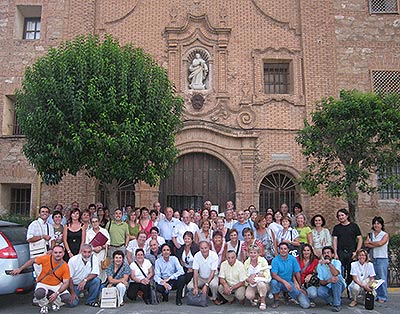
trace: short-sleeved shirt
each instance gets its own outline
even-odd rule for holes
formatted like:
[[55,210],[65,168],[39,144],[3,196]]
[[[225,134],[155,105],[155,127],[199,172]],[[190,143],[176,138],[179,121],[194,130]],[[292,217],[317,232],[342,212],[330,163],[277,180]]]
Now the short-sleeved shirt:
[[279,232],[276,239],[277,239],[277,243],[281,243],[284,240],[294,241],[297,238],[299,238],[299,234],[297,230],[292,228],[293,227],[289,227],[287,231],[285,233],[283,229],[280,231]]
[[73,281],[74,285],[78,285],[81,282],[88,276],[91,274],[99,275],[100,271],[98,258],[93,254],[86,263],[86,265],[83,261],[82,256],[83,255],[79,254],[69,258],[68,265],[70,269],[70,274]]
[[376,276],[373,264],[370,262],[364,263],[362,266],[359,261],[356,261],[351,263],[351,268],[350,275],[355,276],[357,277],[360,282],[361,280],[361,282],[370,277],[374,277]]
[[312,231],[310,227],[306,226],[307,227],[300,228],[296,228],[299,234],[299,242],[302,243],[308,243],[308,234]]
[[236,260],[234,264],[232,266],[226,261],[222,262],[219,274],[219,278],[222,278],[226,280],[227,284],[231,287],[235,285],[240,282],[244,281],[247,279],[247,275],[246,270],[242,262]]
[[[332,276],[331,272],[330,271],[330,266],[325,264],[321,264],[319,263],[317,267],[318,278],[321,280],[327,280],[331,278]],[[333,259],[331,262],[334,267],[339,271],[339,276],[338,274],[339,280],[341,280],[345,287],[346,285],[345,281],[341,274],[341,270],[342,266],[341,262],[339,260]],[[329,288],[331,288],[331,283],[328,283],[326,286]]]
[[[51,274],[52,270],[56,268],[60,264],[56,264],[52,255],[44,255],[35,258],[35,263],[42,266],[42,270],[38,278],[37,277],[37,282],[41,282],[44,284],[51,286],[56,286],[66,279],[70,279],[70,270],[67,263],[61,260],[62,265],[56,270]],[[49,272],[50,274],[45,277]]]
[[161,236],[167,241],[172,240],[173,235],[175,231],[173,230],[178,227],[182,222],[177,219],[173,217],[171,218],[173,219],[169,220],[165,218],[159,221],[158,226],[157,226],[160,232],[160,236]]
[[317,258],[313,258],[315,259],[310,263],[306,264],[303,262],[305,261],[300,259],[300,256],[296,257],[300,267],[301,277],[301,283],[303,284],[307,275],[312,274],[315,272],[318,265],[319,261]]
[[114,221],[110,221],[112,222],[108,222],[105,229],[109,232],[110,238],[110,245],[112,246],[116,246],[116,247],[124,245],[126,240],[126,237],[129,233],[128,223],[122,222],[118,224]]
[[26,240],[28,240],[33,237],[36,236],[49,235],[53,240],[54,236],[54,232],[53,225],[49,224],[45,222],[40,218],[37,218],[39,219],[33,221],[28,227],[27,233],[26,236]]
[[204,258],[204,257],[200,251],[198,252],[194,255],[193,264],[193,269],[199,271],[199,277],[207,279],[210,275],[211,271],[217,271],[219,262],[219,258],[217,253],[213,251],[210,250],[207,258]]
[[[130,265],[130,269],[134,271],[134,276],[140,280],[145,279],[145,277],[137,264],[134,262],[133,261]],[[151,262],[147,259],[144,259],[143,265],[141,266],[140,267],[143,271],[145,273],[146,277],[149,275],[149,270],[150,270],[152,266]]]
[[[124,262],[122,266],[114,277],[116,279],[122,279],[124,275],[130,275],[130,268],[128,264]],[[114,262],[111,262],[111,263],[107,269],[106,268],[106,273],[107,277],[109,276],[113,276],[114,274],[115,265]]]
[[337,237],[337,247],[338,251],[348,250],[353,252],[356,251],[357,245],[357,237],[361,235],[361,233],[360,229],[358,225],[352,222],[348,223],[350,224],[345,225],[339,224],[334,226],[332,234],[333,237]]
[[242,231],[246,228],[251,228],[249,229],[254,230],[254,228],[250,220],[247,220],[243,223],[241,223],[238,221],[233,225],[233,229],[236,229],[238,232],[238,238],[239,240],[244,241],[244,236],[243,238]]
[[282,259],[281,255],[279,253],[279,255],[275,257],[272,261],[272,267],[271,272],[276,274],[283,279],[288,282],[293,283],[293,273],[300,272],[300,267],[296,259],[293,255],[289,254],[288,255],[286,259]]

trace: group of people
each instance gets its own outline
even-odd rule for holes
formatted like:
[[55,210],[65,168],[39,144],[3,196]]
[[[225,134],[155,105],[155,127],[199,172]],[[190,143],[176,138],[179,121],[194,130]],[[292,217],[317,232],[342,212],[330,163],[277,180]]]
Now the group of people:
[[[338,224],[334,227],[332,233],[325,227],[326,220],[320,213],[311,218],[310,226],[300,204],[296,203],[291,212],[285,203],[275,212],[269,208],[265,214],[259,214],[252,204],[247,210],[235,210],[233,202],[228,201],[223,215],[212,209],[212,202],[206,201],[202,211],[190,209],[179,212],[167,206],[162,213],[160,202],[154,202],[152,211],[145,207],[135,208],[129,205],[122,209],[116,209],[111,217],[107,215],[101,203],[90,205],[82,212],[76,202],[69,211],[56,207],[51,215],[48,207],[42,206],[39,211],[39,218],[28,227],[27,242],[46,241],[48,248],[47,254],[33,258],[12,273],[16,275],[28,266],[36,264],[37,284],[34,296],[43,313],[47,313],[50,305],[56,310],[63,304],[76,306],[83,291],[87,290],[85,304],[96,307],[103,287],[117,287],[119,306],[124,305],[125,298],[135,301],[139,294],[146,304],[154,303],[152,289],[158,292],[164,302],[168,302],[170,290],[177,290],[175,299],[176,305],[181,305],[185,289],[196,295],[200,293],[209,297],[216,304],[232,303],[236,299],[243,304],[247,298],[251,304],[264,311],[267,306],[267,296],[272,299],[272,308],[280,306],[282,294],[284,303],[292,301],[304,308],[314,307],[317,296],[332,306],[332,311],[337,312],[341,311],[341,295],[347,286],[352,299],[350,306],[356,306],[360,293],[373,290],[372,281],[383,278],[384,282],[376,291],[377,302],[387,302],[388,235],[384,230],[384,220],[380,217],[374,217],[371,232],[367,235],[364,245],[360,229],[357,224],[349,221],[349,213],[345,208],[337,211]],[[367,250],[361,247],[367,247],[372,257],[371,263]]]

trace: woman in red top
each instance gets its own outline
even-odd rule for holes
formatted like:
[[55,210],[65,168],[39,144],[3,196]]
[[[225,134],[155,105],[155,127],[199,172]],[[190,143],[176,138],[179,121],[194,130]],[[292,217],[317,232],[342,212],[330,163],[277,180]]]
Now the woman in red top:
[[[316,257],[310,244],[303,244],[301,251],[301,254],[296,258],[300,266],[301,280],[301,286],[305,289],[310,300],[316,299],[317,295],[317,288],[318,287],[311,285],[310,279],[314,273],[315,275],[319,260]],[[315,306],[315,303],[311,302],[311,306]]]
[[149,213],[149,209],[145,207],[142,207],[140,210],[140,214],[139,219],[140,229],[146,232],[147,238],[151,237],[150,236],[150,231],[153,226],[153,222],[150,217]]

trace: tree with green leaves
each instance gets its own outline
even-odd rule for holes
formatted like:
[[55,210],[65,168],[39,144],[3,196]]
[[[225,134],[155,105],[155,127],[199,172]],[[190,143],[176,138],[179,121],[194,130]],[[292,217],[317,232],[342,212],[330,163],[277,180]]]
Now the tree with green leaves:
[[178,152],[174,145],[175,135],[181,124],[181,115],[183,108],[183,99],[175,95],[175,90],[166,73],[151,57],[140,49],[128,45],[121,47],[118,40],[108,35],[102,41],[96,36],[79,36],[72,41],[63,42],[58,48],[53,48],[26,70],[21,89],[16,92],[18,121],[26,138],[23,152],[46,184],[58,184],[66,173],[76,175],[79,170],[101,181],[110,193],[110,206],[117,206],[117,198],[118,182],[122,180],[134,182],[141,180],[153,186],[169,175]]
[[[307,157],[308,165],[300,181],[301,186],[311,195],[318,194],[322,185],[330,195],[347,199],[350,214],[353,220],[358,209],[358,192],[370,193],[386,188],[390,185],[395,185],[400,188],[400,177],[390,171],[399,162],[400,150],[400,96],[396,94],[384,94],[380,95],[353,90],[351,91],[341,91],[339,99],[331,97],[323,99],[317,103],[315,111],[311,113],[311,124],[305,119],[305,127],[300,131],[296,140],[302,146],[302,153]],[[378,184],[374,174],[380,174]]]

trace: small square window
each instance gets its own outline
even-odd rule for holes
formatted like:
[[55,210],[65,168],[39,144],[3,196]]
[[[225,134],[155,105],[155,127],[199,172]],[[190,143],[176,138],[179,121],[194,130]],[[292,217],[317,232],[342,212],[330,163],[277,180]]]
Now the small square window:
[[[397,185],[393,184],[391,184],[391,185],[385,188],[380,190],[378,194],[379,195],[379,199],[400,199],[400,190]],[[379,173],[378,176],[378,186],[382,186],[382,181],[388,176],[386,175],[391,175],[400,176],[400,162],[391,169],[385,173]]]
[[369,1],[370,13],[398,13],[398,0],[371,0]]
[[11,214],[23,216],[29,216],[30,214],[31,202],[31,187],[29,186],[17,186],[11,188],[10,211]]
[[264,92],[267,94],[290,94],[290,81],[291,83],[290,74],[290,63],[286,62],[272,63],[268,62],[264,64]]
[[40,39],[40,25],[41,23],[40,18],[25,18],[24,21],[24,30],[23,39],[33,40],[37,40]]

